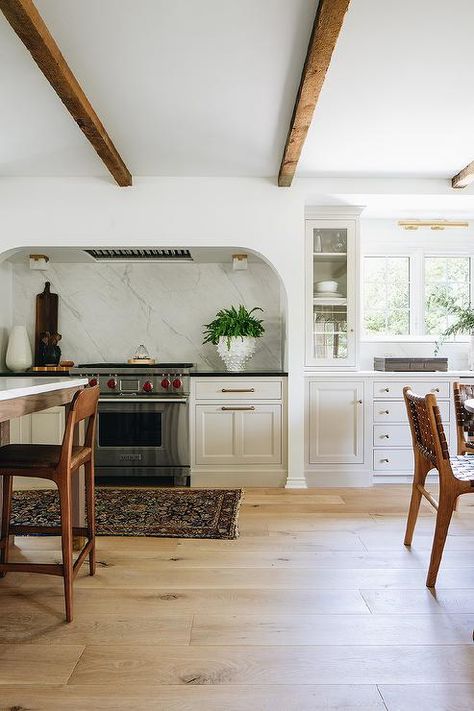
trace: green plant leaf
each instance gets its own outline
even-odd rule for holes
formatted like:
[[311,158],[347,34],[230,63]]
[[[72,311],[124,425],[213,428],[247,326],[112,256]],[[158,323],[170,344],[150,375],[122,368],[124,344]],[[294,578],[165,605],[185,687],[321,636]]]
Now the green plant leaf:
[[231,337],[253,337],[258,338],[262,336],[265,330],[262,320],[251,315],[256,311],[263,311],[262,307],[255,307],[249,311],[241,303],[238,308],[233,305],[226,309],[222,309],[218,311],[215,318],[209,323],[204,325],[203,333],[204,337],[203,344],[210,343],[217,345],[220,337],[227,337],[229,347]]

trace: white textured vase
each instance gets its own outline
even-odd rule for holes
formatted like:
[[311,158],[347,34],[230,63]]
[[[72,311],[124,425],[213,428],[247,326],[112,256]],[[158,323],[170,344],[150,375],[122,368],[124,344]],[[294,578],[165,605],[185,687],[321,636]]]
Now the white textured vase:
[[217,346],[217,350],[219,355],[224,362],[228,371],[235,372],[243,371],[247,360],[251,358],[256,349],[256,338],[252,337],[224,337],[219,337],[219,342]]
[[20,371],[25,370],[31,367],[33,363],[32,351],[26,328],[25,326],[14,326],[11,331],[8,342],[6,357],[6,365],[9,370],[14,371]]
[[474,333],[471,333],[470,338],[469,362],[469,368],[472,372],[474,369]]

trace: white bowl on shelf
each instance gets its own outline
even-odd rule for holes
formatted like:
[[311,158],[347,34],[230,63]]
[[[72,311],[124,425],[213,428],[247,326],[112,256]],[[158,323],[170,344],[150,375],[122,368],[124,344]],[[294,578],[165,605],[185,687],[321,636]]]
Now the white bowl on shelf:
[[325,281],[320,281],[315,284],[315,292],[318,294],[329,293],[333,293],[337,292],[338,288],[338,282],[331,280],[327,280]]

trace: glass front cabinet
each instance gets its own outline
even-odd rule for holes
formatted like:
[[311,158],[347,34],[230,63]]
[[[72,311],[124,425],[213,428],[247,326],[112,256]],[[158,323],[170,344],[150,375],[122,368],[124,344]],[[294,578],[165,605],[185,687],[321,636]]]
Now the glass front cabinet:
[[356,272],[358,261],[357,237],[358,233],[358,215],[349,217],[345,215],[341,220],[336,217],[320,217],[306,220],[306,365],[333,368],[355,368],[357,364],[357,307]]

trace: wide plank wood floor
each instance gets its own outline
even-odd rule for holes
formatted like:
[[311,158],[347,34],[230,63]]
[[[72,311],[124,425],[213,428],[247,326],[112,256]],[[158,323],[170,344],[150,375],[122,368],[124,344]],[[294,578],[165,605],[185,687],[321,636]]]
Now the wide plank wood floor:
[[[61,580],[44,576],[9,574],[0,583],[0,710],[69,711],[314,711],[473,711],[474,702],[474,503],[466,496],[453,520],[436,592],[424,588],[434,523],[432,509],[423,503],[412,550],[404,548],[402,541],[410,491],[408,486],[382,486],[369,489],[247,490],[241,512],[241,537],[235,541],[99,538],[97,575],[90,579],[85,567],[75,582],[75,622],[64,624]],[[59,560],[58,538],[17,538],[14,557],[19,560]]]

